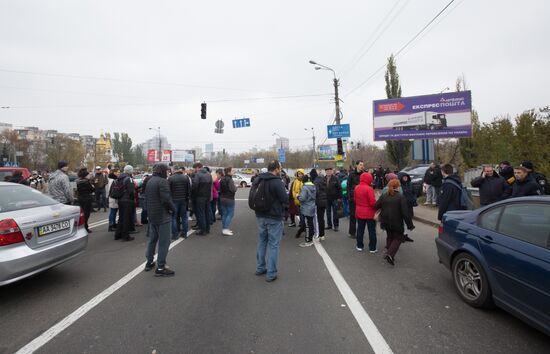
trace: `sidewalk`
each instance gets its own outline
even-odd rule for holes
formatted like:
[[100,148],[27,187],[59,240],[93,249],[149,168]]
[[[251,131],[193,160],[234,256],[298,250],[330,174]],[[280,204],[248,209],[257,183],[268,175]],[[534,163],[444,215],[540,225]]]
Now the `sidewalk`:
[[432,226],[438,227],[440,223],[437,218],[438,211],[437,207],[420,205],[414,208],[414,217],[413,219]]

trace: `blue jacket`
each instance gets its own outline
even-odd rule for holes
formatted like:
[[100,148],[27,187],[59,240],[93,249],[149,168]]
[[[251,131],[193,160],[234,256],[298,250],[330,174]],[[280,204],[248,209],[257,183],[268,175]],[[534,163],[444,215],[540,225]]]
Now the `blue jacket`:
[[309,216],[311,217],[315,215],[316,209],[316,187],[312,182],[308,182],[303,185],[300,194],[298,198],[300,202],[300,212],[305,216]]

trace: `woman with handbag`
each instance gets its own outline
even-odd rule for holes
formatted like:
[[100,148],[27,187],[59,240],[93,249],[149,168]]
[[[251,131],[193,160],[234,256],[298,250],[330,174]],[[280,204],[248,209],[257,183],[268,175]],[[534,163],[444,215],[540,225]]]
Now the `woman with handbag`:
[[415,228],[413,224],[406,198],[399,192],[400,188],[400,183],[398,179],[391,179],[388,184],[388,193],[382,194],[375,204],[375,209],[380,209],[380,216],[381,228],[386,231],[387,235],[386,247],[387,253],[384,258],[391,265],[395,264],[395,257],[400,245],[404,240],[404,222],[408,230],[412,230]]

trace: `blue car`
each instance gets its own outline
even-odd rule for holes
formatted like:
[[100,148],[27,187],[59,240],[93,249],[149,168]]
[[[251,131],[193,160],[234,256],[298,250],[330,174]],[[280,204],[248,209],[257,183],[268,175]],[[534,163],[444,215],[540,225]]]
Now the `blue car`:
[[436,242],[439,261],[451,270],[455,287],[460,297],[471,306],[485,308],[496,305],[544,332],[550,336],[550,197],[539,196],[509,199],[489,205],[473,211],[452,211],[444,215]]

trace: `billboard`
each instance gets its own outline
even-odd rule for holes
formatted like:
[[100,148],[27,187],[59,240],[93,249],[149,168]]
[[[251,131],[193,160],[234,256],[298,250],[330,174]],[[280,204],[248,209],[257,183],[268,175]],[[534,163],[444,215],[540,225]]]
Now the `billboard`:
[[171,150],[163,150],[162,153],[162,162],[170,162],[171,160]]
[[153,149],[149,149],[147,153],[147,161],[150,162],[156,162],[158,161],[157,150]]
[[172,150],[172,162],[181,162],[190,163],[194,162],[194,158],[193,151],[191,150]]
[[373,101],[374,141],[392,140],[429,139],[471,137],[472,133],[471,120],[471,91],[463,91],[428,95]]
[[336,156],[338,156],[337,151],[338,153],[337,145],[335,144],[333,145],[319,145],[319,156],[318,160],[321,161],[330,161],[345,160],[345,155],[340,158]]

